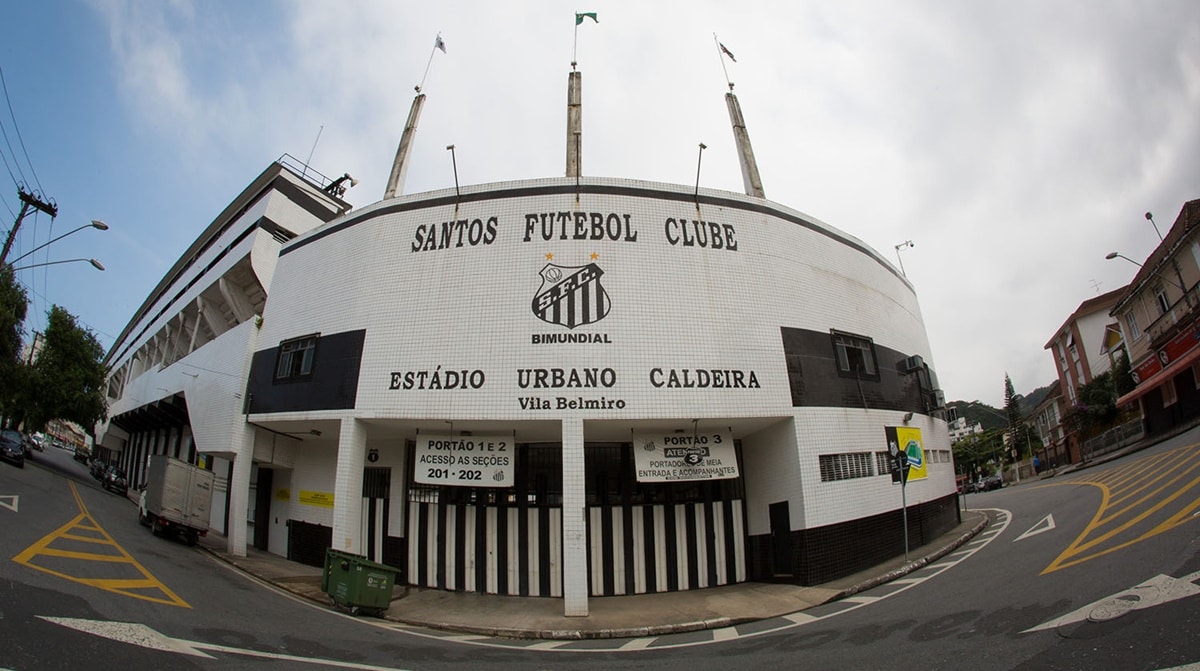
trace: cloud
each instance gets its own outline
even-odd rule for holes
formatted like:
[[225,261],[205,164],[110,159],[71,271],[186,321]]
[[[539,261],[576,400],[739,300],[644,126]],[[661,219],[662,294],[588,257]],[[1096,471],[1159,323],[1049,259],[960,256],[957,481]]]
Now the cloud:
[[[362,181],[347,197],[361,206],[380,199],[410,104],[427,67],[425,106],[404,191],[409,193],[453,186],[448,144],[454,144],[463,185],[565,174],[565,96],[573,44],[584,79],[584,174],[691,184],[696,178],[697,144],[706,143],[700,185],[741,192],[742,182],[723,98],[727,88],[712,33],[739,57],[726,65],[743,109],[768,198],[826,221],[867,243],[899,266],[895,244],[912,239],[902,263],[919,296],[939,377],[948,398],[1001,403],[1006,370],[1022,392],[1052,381],[1053,361],[1041,347],[1080,302],[1128,282],[1133,269],[1102,258],[1109,250],[1144,258],[1159,240],[1141,214],[1153,210],[1164,233],[1184,201],[1199,196],[1200,166],[1193,155],[1200,144],[1200,6],[1190,0],[1157,2],[967,2],[689,3],[687,12],[631,0],[596,3],[600,23],[573,27],[573,9],[552,0],[505,3],[454,1],[427,5],[387,2],[269,4],[93,2],[109,33],[117,90],[134,126],[178,156],[186,175],[163,176],[159,190],[209,188],[225,201],[280,154],[289,153],[331,176],[348,171]],[[199,231],[222,205],[209,212],[177,212]],[[441,31],[449,53],[433,52],[433,39]]]

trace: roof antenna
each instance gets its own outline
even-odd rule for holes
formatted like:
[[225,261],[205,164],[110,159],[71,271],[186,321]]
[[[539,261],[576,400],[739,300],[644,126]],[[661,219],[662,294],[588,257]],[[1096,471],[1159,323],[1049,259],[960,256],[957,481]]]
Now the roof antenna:
[[323,130],[323,123],[319,128],[318,132],[308,156],[306,159],[302,173],[302,177],[306,177],[306,173],[318,142]]

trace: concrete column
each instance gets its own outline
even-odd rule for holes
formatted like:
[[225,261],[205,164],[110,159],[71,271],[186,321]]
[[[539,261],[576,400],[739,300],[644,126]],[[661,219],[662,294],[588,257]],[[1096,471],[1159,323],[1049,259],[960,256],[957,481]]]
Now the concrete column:
[[362,423],[352,417],[341,420],[334,488],[334,504],[332,544],[337,549],[356,554],[363,554],[362,525],[362,481],[366,458],[366,433]]
[[229,525],[226,531],[227,551],[232,556],[245,557],[247,550],[247,517],[251,470],[253,455],[255,429],[252,425],[244,423],[234,427],[231,448],[233,450],[231,478],[229,484],[229,509],[227,513]]
[[563,576],[564,616],[588,617],[588,583],[585,481],[584,432],[582,419],[564,419],[562,425],[563,507],[562,511],[563,537]]
[[413,101],[407,121],[397,151],[384,195],[385,199],[394,198],[403,189],[409,156],[425,98],[425,94],[418,94]]
[[581,73],[574,71],[569,74],[568,97],[566,171],[566,177],[579,177],[581,173],[581,136],[582,130]]
[[761,198],[765,197],[756,161],[739,103],[735,95],[731,92],[726,94],[727,106],[734,134],[744,181],[744,190],[747,195]]

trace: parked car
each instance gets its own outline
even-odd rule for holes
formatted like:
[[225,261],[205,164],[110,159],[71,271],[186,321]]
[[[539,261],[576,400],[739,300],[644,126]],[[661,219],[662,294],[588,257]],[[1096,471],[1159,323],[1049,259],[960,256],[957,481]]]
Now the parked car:
[[101,480],[102,486],[106,489],[127,497],[127,482],[125,473],[120,467],[113,465],[107,468]]
[[0,432],[0,458],[17,466],[23,468],[25,459],[25,446],[20,433],[14,430],[4,430]]
[[963,493],[976,493],[980,491],[978,482],[973,480],[967,480],[963,486]]
[[980,480],[979,487],[979,491],[991,491],[1003,487],[1003,481],[999,475],[993,474],[986,477]]
[[90,458],[90,450],[85,446],[81,446],[74,449],[74,460],[75,460],[86,465]]

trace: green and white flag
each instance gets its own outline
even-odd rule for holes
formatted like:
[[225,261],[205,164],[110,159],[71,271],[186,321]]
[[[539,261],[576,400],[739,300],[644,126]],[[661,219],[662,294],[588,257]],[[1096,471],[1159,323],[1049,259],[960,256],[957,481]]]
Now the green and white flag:
[[597,12],[576,12],[575,17],[576,21],[576,25],[582,24],[585,18],[591,18],[594,22],[598,23]]

